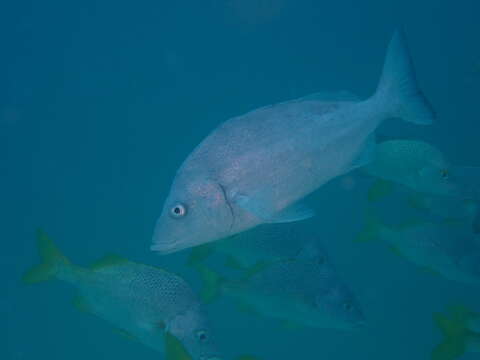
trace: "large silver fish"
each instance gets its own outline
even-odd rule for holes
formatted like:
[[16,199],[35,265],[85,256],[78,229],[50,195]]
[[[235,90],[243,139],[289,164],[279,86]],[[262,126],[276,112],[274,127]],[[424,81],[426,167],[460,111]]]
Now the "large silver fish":
[[391,41],[387,54],[382,76],[375,94],[366,100],[356,100],[344,96],[326,100],[322,95],[315,95],[258,109],[226,121],[198,145],[179,168],[155,228],[152,250],[166,254],[233,235],[263,223],[276,223],[298,221],[312,216],[313,212],[298,202],[303,198],[330,180],[353,169],[364,165],[371,160],[375,141],[372,134],[383,120],[394,117],[418,124],[431,124],[434,116],[430,106],[417,86],[414,71],[402,32],[397,32]]
[[59,251],[54,244],[44,233],[40,232],[38,238],[39,249],[44,262],[30,270],[24,275],[24,281],[31,283],[55,278],[73,284],[80,292],[75,302],[78,307],[109,322],[130,337],[160,352],[165,353],[164,338],[166,332],[180,341],[194,360],[219,360],[206,319],[199,300],[187,283],[178,276],[158,268],[136,263],[114,256],[106,257],[88,269],[71,264]]

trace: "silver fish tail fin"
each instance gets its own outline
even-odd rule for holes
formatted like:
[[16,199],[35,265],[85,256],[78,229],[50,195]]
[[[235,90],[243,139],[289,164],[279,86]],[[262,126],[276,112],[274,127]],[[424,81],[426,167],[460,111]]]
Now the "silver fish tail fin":
[[386,118],[390,117],[399,118],[412,123],[424,125],[431,124],[436,116],[430,104],[418,86],[412,60],[411,59],[404,35],[401,30],[397,30],[393,36],[388,48],[381,78],[373,99],[379,103],[380,109],[386,113]]
[[41,230],[37,230],[37,242],[38,248],[42,261],[39,265],[34,266],[23,275],[22,280],[26,283],[36,283],[48,280],[57,276],[57,275],[62,269],[70,266],[70,262],[59,250],[51,239]]

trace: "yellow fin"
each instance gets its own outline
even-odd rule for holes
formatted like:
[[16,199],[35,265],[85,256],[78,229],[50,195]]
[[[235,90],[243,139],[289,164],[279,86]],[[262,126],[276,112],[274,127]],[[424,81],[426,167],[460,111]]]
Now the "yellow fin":
[[198,264],[203,262],[204,261],[213,253],[213,249],[211,244],[205,244],[196,247],[191,250],[187,261],[187,265],[194,267]]
[[60,266],[67,266],[70,264],[68,260],[60,251],[53,242],[46,234],[43,230],[39,229],[37,232],[37,245],[42,262],[28,270],[22,277],[23,282],[28,283],[35,283],[49,280],[55,276]]
[[164,337],[166,357],[165,355],[165,360],[193,360],[181,342],[174,336],[170,332],[166,332]]
[[264,261],[259,261],[254,265],[246,270],[244,277],[245,282],[247,280],[253,276],[269,267],[271,264],[271,263]]
[[396,255],[400,257],[405,259],[405,257],[403,253],[396,247],[392,245],[393,246],[389,246],[389,249]]
[[361,230],[353,241],[354,242],[366,242],[374,240],[378,238],[380,230],[382,226],[381,222],[378,217],[375,213],[373,209],[367,209],[365,217],[365,227]]
[[259,314],[258,312],[253,305],[247,303],[242,301],[238,301],[237,304],[237,308],[240,312],[252,315],[258,316]]
[[138,338],[133,335],[125,330],[121,329],[114,329],[114,332],[118,334],[124,338],[129,340],[139,342]]
[[298,323],[292,321],[286,320],[282,322],[283,327],[286,329],[292,330],[296,330],[300,329],[305,328],[304,326]]
[[236,270],[242,270],[242,271],[246,270],[245,268],[234,256],[230,255],[229,257],[228,255],[226,262],[225,261],[225,266]]
[[89,313],[93,313],[89,305],[84,297],[79,295],[79,296],[74,297],[73,302],[74,307],[78,310],[82,312]]
[[467,324],[468,320],[472,314],[470,310],[463,306],[458,305],[456,306],[451,306],[447,311],[447,315],[436,313],[434,315],[434,321],[442,332],[444,339],[432,352],[431,360],[453,360],[462,356],[466,349],[469,332],[467,328]]
[[95,270],[96,270],[112,266],[124,265],[131,262],[129,260],[113,254],[111,254],[105,256],[99,260],[90,265],[90,269]]
[[393,192],[394,187],[392,182],[390,181],[385,180],[381,179],[379,179],[375,181],[375,182],[371,187],[368,192],[368,201],[371,202],[375,202],[383,198]]
[[436,346],[432,352],[431,359],[434,360],[454,360],[460,358],[464,353],[466,348],[465,343],[456,339],[449,339]]
[[200,292],[200,297],[204,303],[209,303],[213,301],[220,295],[221,287],[223,279],[218,273],[206,266],[201,264],[196,264],[195,268],[199,273],[202,280],[202,288]]

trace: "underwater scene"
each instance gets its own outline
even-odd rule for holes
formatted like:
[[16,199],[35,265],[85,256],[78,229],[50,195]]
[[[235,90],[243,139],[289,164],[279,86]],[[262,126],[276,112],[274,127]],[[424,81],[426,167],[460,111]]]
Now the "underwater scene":
[[3,52],[0,61],[0,179],[3,240],[0,263],[2,317],[0,359],[15,360],[46,359],[281,360],[285,359],[454,360],[480,359],[480,26],[478,1],[346,0],[299,0],[59,1],[19,0],[0,4],[0,34]]

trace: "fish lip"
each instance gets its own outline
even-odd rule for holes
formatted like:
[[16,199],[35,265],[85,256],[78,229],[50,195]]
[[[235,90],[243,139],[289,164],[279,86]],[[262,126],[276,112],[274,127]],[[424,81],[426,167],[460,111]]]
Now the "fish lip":
[[166,247],[157,243],[155,243],[151,245],[150,250],[153,251],[157,252],[163,255],[173,253],[179,250],[176,246],[176,243],[173,243],[173,244]]
[[158,243],[155,243],[151,245],[150,250],[153,251],[160,253],[161,255],[165,255],[173,253],[192,247],[193,246],[191,246],[187,244],[181,244],[183,243],[177,241],[169,244],[165,246]]

